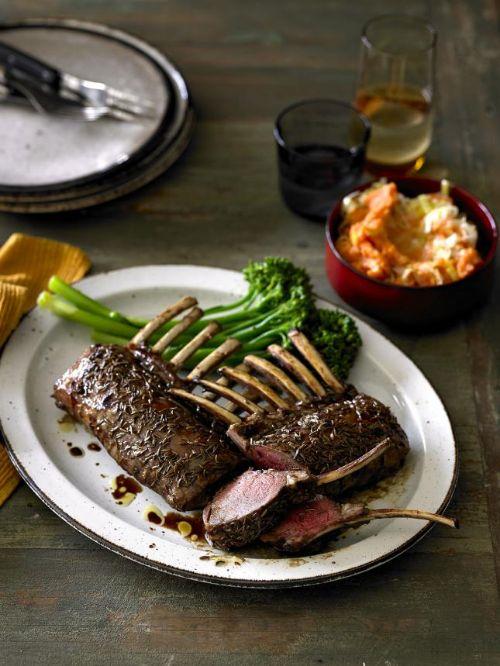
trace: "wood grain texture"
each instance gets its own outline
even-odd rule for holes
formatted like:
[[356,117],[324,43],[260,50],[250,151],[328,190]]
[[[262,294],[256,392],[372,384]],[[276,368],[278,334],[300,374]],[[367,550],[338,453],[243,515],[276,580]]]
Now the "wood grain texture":
[[[23,484],[0,511],[0,662],[8,664],[241,664],[340,664],[348,666],[464,665],[500,663],[495,567],[500,575],[499,443],[498,438],[500,304],[497,290],[491,303],[470,319],[441,333],[419,337],[400,334],[374,323],[419,365],[443,398],[452,420],[460,455],[461,469],[457,493],[450,512],[461,520],[458,533],[438,527],[404,556],[360,577],[322,587],[289,591],[242,591],[192,583],[149,570],[111,554],[72,530],[42,505]],[[326,282],[323,267],[323,228],[288,213],[278,197],[272,130],[272,118],[286,104],[303,97],[322,95],[350,99],[355,83],[359,32],[368,16],[402,10],[398,0],[310,0],[254,0],[251,4],[226,0],[127,0],[121,4],[88,0],[48,0],[43,13],[104,22],[138,34],[173,56],[189,80],[200,119],[193,144],[172,171],[142,190],[112,204],[68,215],[0,217],[0,242],[14,231],[43,235],[79,245],[91,256],[96,271],[148,263],[197,263],[239,269],[251,258],[280,253],[303,265],[311,272],[318,295],[337,300]],[[478,195],[497,213],[500,208],[500,191],[497,184],[498,102],[500,96],[498,22],[494,0],[412,0],[405,3],[405,11],[429,18],[439,30],[438,109],[427,173],[445,175]],[[4,20],[40,15],[39,2],[18,0],[3,7]]]

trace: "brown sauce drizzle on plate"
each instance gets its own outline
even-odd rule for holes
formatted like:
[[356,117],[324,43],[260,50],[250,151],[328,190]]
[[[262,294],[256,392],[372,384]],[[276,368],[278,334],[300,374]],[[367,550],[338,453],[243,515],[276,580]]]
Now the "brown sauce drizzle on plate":
[[204,539],[205,531],[203,521],[201,515],[187,515],[174,512],[169,512],[164,516],[163,523],[164,527],[180,532],[184,536],[191,538],[196,535],[200,539]]
[[121,504],[126,506],[133,501],[138,493],[142,492],[142,487],[135,479],[124,474],[120,474],[112,480],[112,496],[118,504]]
[[160,527],[164,527],[175,531],[181,534],[185,538],[194,542],[205,540],[205,532],[203,522],[201,515],[190,515],[173,512],[167,512],[164,516],[157,507],[150,505],[145,511],[143,515],[148,522]]
[[101,446],[98,444],[94,442],[92,442],[88,444],[87,447],[88,450],[96,452],[101,451]]

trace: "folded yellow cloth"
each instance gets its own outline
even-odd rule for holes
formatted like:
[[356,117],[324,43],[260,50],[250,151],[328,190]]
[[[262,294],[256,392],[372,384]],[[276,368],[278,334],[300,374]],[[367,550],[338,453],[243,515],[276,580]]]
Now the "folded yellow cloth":
[[[0,249],[0,348],[17,326],[23,314],[34,306],[39,292],[46,288],[49,278],[55,273],[67,282],[73,282],[83,277],[90,268],[90,261],[83,251],[71,245],[43,238],[39,238],[17,233],[11,236]],[[0,443],[0,507],[16,487],[20,479],[11,463],[1,442]]]

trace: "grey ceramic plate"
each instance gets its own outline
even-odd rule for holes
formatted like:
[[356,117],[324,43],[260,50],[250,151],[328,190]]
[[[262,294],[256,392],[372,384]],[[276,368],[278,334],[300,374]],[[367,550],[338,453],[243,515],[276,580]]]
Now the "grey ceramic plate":
[[138,94],[153,101],[156,107],[153,117],[140,122],[125,123],[104,119],[91,123],[84,123],[61,117],[40,115],[28,108],[5,103],[0,105],[3,140],[0,149],[0,208],[17,212],[44,212],[77,208],[102,202],[132,190],[149,181],[173,163],[188,143],[193,122],[189,93],[183,77],[173,63],[151,46],[128,34],[104,26],[67,20],[28,20],[17,24],[5,25],[0,30],[1,39],[79,76],[102,81]]

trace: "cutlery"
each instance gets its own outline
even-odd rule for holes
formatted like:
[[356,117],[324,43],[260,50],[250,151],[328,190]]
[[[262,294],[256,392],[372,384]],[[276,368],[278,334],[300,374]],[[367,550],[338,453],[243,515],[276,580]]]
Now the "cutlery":
[[106,116],[123,121],[132,121],[137,120],[136,116],[119,110],[106,107],[88,106],[62,99],[57,95],[45,91],[28,83],[10,82],[8,86],[0,82],[0,102],[6,102],[30,106],[39,113],[45,115],[54,115],[66,117],[76,121],[91,122]]
[[79,114],[86,120],[94,120],[105,115],[122,120],[129,121],[136,117],[150,117],[154,109],[153,103],[134,94],[116,89],[101,82],[83,79],[62,71],[28,54],[0,41],[0,62],[4,83],[29,100],[36,110],[48,113],[64,111],[62,104],[69,104],[68,115],[78,115],[75,107],[91,110]]

